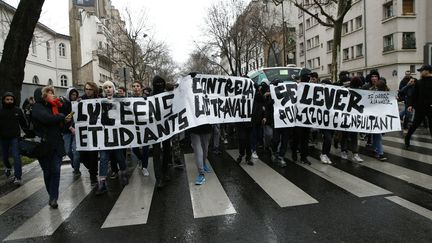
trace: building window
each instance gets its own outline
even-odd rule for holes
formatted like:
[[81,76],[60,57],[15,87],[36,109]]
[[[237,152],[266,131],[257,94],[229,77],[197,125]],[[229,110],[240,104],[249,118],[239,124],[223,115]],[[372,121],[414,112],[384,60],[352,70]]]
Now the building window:
[[332,70],[332,64],[328,64],[327,66],[328,72],[326,72],[330,74]]
[[416,70],[415,65],[410,65],[410,72],[414,74],[415,72],[416,74]]
[[320,43],[319,36],[315,36],[315,40],[314,47],[317,46],[319,46]]
[[321,65],[320,61],[320,57],[317,57],[316,60],[316,66],[314,67],[320,67]]
[[384,15],[384,19],[386,19],[394,16],[393,5],[393,1],[391,1],[383,5]]
[[303,36],[304,31],[303,27],[303,23],[300,23],[299,26],[299,36]]
[[305,51],[304,48],[304,43],[301,43],[299,44],[300,56],[303,56]]
[[67,84],[68,80],[66,75],[62,75],[60,80],[61,82],[61,86],[64,86],[65,87],[69,85]]
[[53,82],[51,78],[48,80],[48,85],[52,86],[53,84]]
[[49,41],[46,42],[47,54],[47,60],[51,60],[51,47]]
[[331,41],[327,41],[327,52],[331,52],[333,48],[333,40],[329,40]]
[[34,38],[33,36],[31,44],[32,52],[33,55],[37,55],[37,48],[35,36]]
[[34,75],[36,76],[33,76],[32,83],[35,84],[39,84],[39,80],[38,76]]
[[306,21],[306,27],[307,29],[311,27],[311,20],[309,17]]
[[59,56],[64,57],[66,57],[66,47],[64,43],[60,43],[58,47],[59,47]]
[[306,67],[312,69],[312,60],[309,60],[307,61],[308,67]]
[[360,44],[356,45],[356,57],[362,57],[363,55],[363,44]]
[[349,49],[351,49],[350,53],[351,55],[351,59],[354,59],[354,46],[353,46]]
[[403,15],[413,15],[414,13],[414,7],[415,1],[413,0],[403,0],[403,2],[402,7],[403,7],[402,11]]
[[345,34],[349,32],[348,25],[348,23],[344,23],[342,27],[342,34]]
[[349,58],[349,48],[345,48],[344,50],[343,48],[343,60],[348,60]]
[[404,32],[402,38],[402,49],[416,49],[416,43],[415,32]]
[[385,52],[394,50],[393,34],[385,36],[383,38],[383,51]]
[[356,29],[360,29],[362,26],[362,15],[361,15],[357,17],[356,17],[355,21],[355,25]]

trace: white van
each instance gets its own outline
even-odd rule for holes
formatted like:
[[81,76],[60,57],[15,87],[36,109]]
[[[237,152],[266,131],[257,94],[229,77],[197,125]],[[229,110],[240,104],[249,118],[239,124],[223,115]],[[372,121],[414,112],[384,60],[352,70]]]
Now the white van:
[[301,68],[294,65],[289,65],[286,67],[271,67],[261,68],[257,70],[253,71],[248,74],[248,77],[258,84],[261,84],[262,80],[265,79],[269,80],[270,83],[275,82],[284,82],[295,81],[295,76],[299,76]]

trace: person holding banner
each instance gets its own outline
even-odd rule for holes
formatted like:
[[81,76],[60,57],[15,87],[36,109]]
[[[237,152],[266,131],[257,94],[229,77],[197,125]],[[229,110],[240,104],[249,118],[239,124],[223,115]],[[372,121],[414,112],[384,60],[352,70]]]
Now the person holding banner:
[[[108,172],[108,166],[110,159],[110,157],[116,160],[120,168],[120,179],[122,186],[126,186],[128,183],[128,179],[126,161],[124,149],[115,149],[113,150],[104,150],[100,151],[99,179],[95,194],[97,195],[101,195],[107,192],[107,184],[106,179]],[[113,99],[115,92],[115,88],[114,84],[110,81],[105,81],[102,87],[104,94],[108,101]],[[102,113],[109,112],[103,109],[102,109]]]
[[[324,164],[332,164],[332,162],[328,156],[329,156],[331,148],[334,132],[333,130],[325,129],[321,129],[322,139],[323,139],[321,153],[320,157],[320,161]],[[323,84],[328,85],[332,85],[332,82],[328,79],[324,79],[320,82]],[[318,79],[318,76],[315,78]]]
[[[79,155],[81,161],[88,170],[90,176],[91,186],[94,187],[97,183],[98,185],[98,177],[97,179],[98,173],[98,151],[81,151]],[[99,94],[99,92],[98,94],[99,89],[96,83],[92,82],[87,82],[84,87],[84,95],[79,99],[82,100],[93,99],[97,99]]]
[[[149,146],[144,146],[140,148],[136,147],[132,148],[132,151],[135,155],[141,162],[141,170],[144,176],[149,176],[148,165]],[[133,92],[132,96],[135,97],[146,97],[146,96],[143,92],[143,86],[141,82],[137,80],[133,82],[132,87]]]
[[[371,86],[370,90],[379,91],[389,91],[389,89],[386,84],[386,83],[380,76],[378,71],[373,69],[370,73],[371,82]],[[381,132],[376,134],[372,134],[372,147],[374,148],[375,154],[376,152],[375,158],[381,161],[386,161],[387,159],[384,155],[383,147],[382,142],[382,136]]]
[[207,164],[208,149],[211,136],[212,128],[210,124],[207,124],[196,127],[190,129],[191,144],[194,151],[195,160],[198,171],[198,175],[195,181],[195,185],[203,185],[205,181],[205,173],[209,173],[211,172]]
[[58,208],[57,202],[59,194],[59,188],[62,159],[65,154],[65,150],[63,138],[61,131],[62,127],[63,126],[71,121],[72,116],[66,116],[58,111],[62,105],[59,99],[54,96],[54,88],[51,86],[47,86],[43,88],[38,88],[34,91],[34,95],[36,103],[33,107],[32,114],[32,121],[34,125],[35,134],[42,139],[43,146],[44,152],[38,160],[43,171],[45,186],[49,196],[49,206],[54,209]]
[[424,65],[418,70],[421,75],[421,79],[415,84],[414,88],[414,92],[412,96],[408,100],[408,112],[412,112],[415,108],[414,120],[412,125],[409,129],[407,134],[405,138],[405,146],[408,148],[410,145],[410,140],[412,135],[424,119],[426,116],[428,119],[429,130],[432,137],[432,73],[432,65]]

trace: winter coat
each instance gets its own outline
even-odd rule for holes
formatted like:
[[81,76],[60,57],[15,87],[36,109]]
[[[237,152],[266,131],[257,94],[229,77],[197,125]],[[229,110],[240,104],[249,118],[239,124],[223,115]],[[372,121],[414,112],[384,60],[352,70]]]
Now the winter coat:
[[[0,110],[0,138],[10,139],[13,138],[17,138],[21,136],[21,130],[20,128],[24,129],[28,129],[28,124],[23,112],[20,108],[16,106],[15,102],[16,102],[15,96],[10,92],[6,92],[2,98],[2,107]],[[14,99],[14,103],[12,107],[6,107],[4,100],[8,96],[12,96]]]
[[34,93],[34,97],[36,102],[33,107],[32,114],[32,119],[34,127],[35,133],[37,136],[41,137],[46,144],[50,151],[60,156],[64,156],[65,154],[64,144],[62,134],[62,127],[64,124],[65,115],[62,112],[58,115],[53,115],[51,105],[42,99],[42,88],[37,88]]
[[412,106],[417,109],[422,109],[428,106],[432,106],[432,77],[423,77],[423,78],[417,81],[414,87],[414,91],[412,96],[408,98],[408,107]]

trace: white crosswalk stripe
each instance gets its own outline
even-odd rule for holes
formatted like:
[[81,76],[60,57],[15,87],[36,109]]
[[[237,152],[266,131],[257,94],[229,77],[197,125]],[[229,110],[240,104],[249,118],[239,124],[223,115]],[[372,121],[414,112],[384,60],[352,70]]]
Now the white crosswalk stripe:
[[[206,180],[204,184],[199,186],[195,185],[195,180],[198,175],[197,168],[195,164],[195,159],[193,154],[185,154],[185,162],[192,205],[194,218],[199,218],[222,215],[235,214],[236,211],[223,188],[218,178],[214,172],[205,174]],[[209,168],[213,171],[209,162],[207,161]]]
[[391,197],[386,197],[386,199],[395,203],[414,212],[427,218],[431,220],[432,220],[432,211],[415,204],[397,196],[389,196]]
[[[431,149],[432,147],[432,143],[422,142],[417,141],[413,140],[411,140],[410,143],[411,145],[426,148]],[[383,140],[385,141],[396,142],[402,144],[404,144],[404,139],[402,138],[397,138],[393,137],[383,136]]]
[[[242,162],[241,166],[258,185],[281,207],[286,207],[304,205],[318,203],[318,201],[309,195],[294,184],[281,175],[266,164],[259,160],[255,160],[255,165],[253,166],[246,165]],[[238,150],[230,150],[226,152],[228,152],[232,158],[236,159],[239,155]]]
[[59,196],[58,205],[59,203],[59,208],[53,211],[48,205],[41,209],[38,213],[28,220],[5,239],[6,240],[14,240],[31,238],[52,235],[57,229],[70,215],[73,211],[91,191],[89,184],[90,181],[88,177],[81,177],[74,182],[63,192]]
[[127,186],[123,190],[101,228],[107,228],[131,225],[146,224],[148,217],[153,196],[155,181],[152,158],[149,159],[148,169],[150,173],[150,176],[144,177],[138,166],[134,171]]

